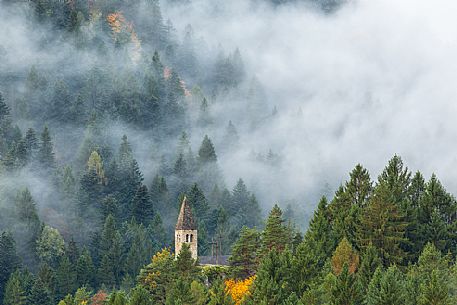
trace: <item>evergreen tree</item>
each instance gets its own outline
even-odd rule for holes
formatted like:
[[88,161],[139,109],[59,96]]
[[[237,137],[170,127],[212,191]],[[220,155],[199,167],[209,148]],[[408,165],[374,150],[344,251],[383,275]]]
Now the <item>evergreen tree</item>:
[[152,304],[151,298],[147,290],[141,286],[137,286],[132,290],[129,305],[147,305]]
[[190,251],[190,247],[189,245],[185,243],[182,247],[180,252],[177,257],[176,262],[176,267],[181,277],[184,278],[188,279],[195,275],[197,271],[196,265],[196,261],[192,258],[192,255]]
[[0,93],[0,123],[2,126],[5,122],[5,121],[9,119],[10,113],[10,109],[6,103],[1,92]]
[[16,212],[19,220],[25,223],[32,228],[34,228],[36,231],[40,224],[39,218],[37,212],[36,205],[28,188],[26,188],[18,192],[15,202]]
[[362,300],[363,298],[360,292],[360,287],[357,282],[355,274],[350,271],[347,263],[345,263],[340,271],[338,275],[330,275],[326,280],[329,286],[328,297],[330,301],[329,304],[336,305],[351,305],[362,304]]
[[38,159],[42,167],[47,170],[51,170],[55,167],[56,163],[54,155],[53,146],[49,130],[47,126],[45,126],[43,131],[41,135],[39,151],[38,152]]
[[362,216],[361,223],[358,227],[358,244],[360,248],[364,249],[371,245],[378,249],[380,257],[386,267],[393,263],[401,263],[405,256],[405,252],[401,249],[401,244],[408,241],[405,237],[405,230],[408,224],[404,222],[401,212],[398,209],[396,205],[388,201],[384,201],[386,197],[382,195],[375,195],[365,209]]
[[254,284],[252,296],[253,304],[283,304],[289,297],[292,291],[292,287],[291,283],[294,281],[291,270],[292,268],[292,257],[291,252],[287,249],[280,254],[275,247],[273,250],[267,253],[265,257],[261,261]]
[[208,213],[209,209],[207,200],[205,196],[198,186],[197,184],[194,184],[190,190],[187,197],[189,203],[192,208],[199,223],[201,223],[205,224],[208,220]]
[[3,300],[4,293],[6,285],[10,276],[16,269],[19,265],[19,258],[16,253],[15,241],[10,233],[6,232],[0,232],[0,300]]
[[208,304],[209,305],[233,305],[234,303],[230,296],[225,293],[225,287],[224,283],[220,280],[218,280],[212,284],[209,294],[210,294],[210,298]]
[[65,244],[63,239],[58,230],[45,225],[37,241],[37,253],[42,262],[49,264],[51,266],[55,266],[59,262],[60,258],[64,255],[65,249]]
[[452,228],[457,227],[457,218],[455,218],[457,211],[457,202],[453,196],[446,191],[435,175],[434,174],[426,184],[423,196],[419,204],[418,213],[419,228],[418,237],[420,246],[424,245],[428,242],[433,242],[438,249],[444,252],[451,251],[455,252],[456,243],[451,241],[456,235]]
[[420,294],[418,298],[418,305],[427,305],[431,304],[436,305],[445,305],[450,304],[449,291],[449,284],[448,279],[443,276],[438,270],[433,270],[429,277],[426,281],[422,282],[420,286]]
[[390,266],[384,273],[380,267],[375,272],[369,286],[366,298],[366,304],[371,305],[403,305],[407,299],[405,284],[406,279],[399,269],[395,266]]
[[[131,148],[126,136],[123,136],[118,155],[118,160],[119,168],[117,174],[118,185],[112,186],[116,188],[117,199],[119,203],[119,209],[120,215],[124,215],[126,217],[131,214],[131,202],[142,185],[143,177],[137,162],[133,157]],[[128,220],[123,218],[120,220]]]
[[1,92],[0,93],[0,153],[2,154],[6,152],[8,148],[9,144],[8,138],[11,127],[10,110],[10,109],[5,102],[5,101]]
[[27,304],[51,305],[54,304],[50,292],[49,292],[40,278],[37,278],[34,284],[30,294],[27,298]]
[[217,161],[217,157],[216,154],[215,149],[211,141],[207,135],[206,134],[198,152],[198,156],[199,160],[202,164],[204,164]]
[[77,278],[77,275],[68,257],[69,256],[64,255],[60,260],[59,266],[56,272],[56,282],[58,283],[57,288],[56,295],[57,299],[62,299],[68,294],[72,294],[77,287],[75,286]]
[[160,304],[164,304],[167,292],[178,276],[176,269],[175,259],[171,252],[165,248],[153,256],[151,263],[141,270],[138,280],[141,286],[147,289],[151,295],[154,302]]
[[12,273],[6,285],[4,294],[3,305],[26,305],[26,294],[24,290],[23,284],[21,282],[21,278],[20,271],[18,270]]
[[367,290],[369,284],[377,268],[382,266],[382,263],[378,255],[378,250],[371,245],[369,245],[361,255],[361,260],[360,267],[358,273],[358,278],[360,282],[361,288],[365,294]]
[[100,266],[98,270],[98,280],[99,284],[102,284],[106,286],[106,287],[113,288],[115,287],[116,283],[115,275],[113,269],[118,267],[112,265],[112,261],[109,256],[110,255],[103,255],[101,261]]
[[290,244],[290,236],[289,236],[286,228],[283,223],[282,212],[278,205],[275,204],[268,217],[266,224],[265,229],[262,234],[262,239],[261,252],[263,255],[272,250],[275,249],[278,251],[284,250],[286,246]]
[[142,267],[147,264],[148,261],[153,254],[153,246],[151,238],[149,233],[143,225],[130,222],[127,227],[124,239],[125,240],[124,247],[128,249],[125,259],[125,269],[131,276],[136,277]]
[[168,291],[165,305],[184,304],[195,304],[194,300],[191,293],[191,283],[189,280],[178,277],[175,282],[171,289]]
[[138,189],[132,201],[132,215],[138,223],[143,223],[141,224],[147,225],[151,222],[154,216],[154,210],[152,201],[150,197],[149,192],[146,186],[142,184]]
[[232,253],[229,259],[230,264],[233,269],[233,275],[237,278],[246,278],[255,274],[259,262],[258,259],[257,252],[260,246],[260,236],[259,232],[255,229],[250,229],[244,226],[241,230],[239,239],[235,242],[232,249]]
[[309,227],[305,235],[304,240],[312,240],[315,245],[315,252],[316,258],[322,261],[327,257],[329,257],[336,247],[337,245],[337,241],[332,230],[332,226],[330,222],[330,212],[328,208],[328,203],[326,198],[322,197],[319,201],[317,209],[314,213],[313,217],[310,222]]
[[411,181],[411,173],[406,166],[405,168],[402,160],[399,156],[395,155],[388,163],[386,167],[378,178],[378,182],[377,189],[383,189],[382,193],[383,199],[397,205],[401,208],[405,203],[409,195],[409,189]]
[[43,284],[45,288],[49,293],[53,302],[55,299],[55,295],[58,283],[56,281],[56,276],[54,271],[48,264],[44,263],[40,265],[36,279],[37,280],[39,279]]
[[85,247],[79,257],[76,266],[76,278],[77,286],[80,287],[86,286],[87,287],[94,287],[94,266],[89,251]]

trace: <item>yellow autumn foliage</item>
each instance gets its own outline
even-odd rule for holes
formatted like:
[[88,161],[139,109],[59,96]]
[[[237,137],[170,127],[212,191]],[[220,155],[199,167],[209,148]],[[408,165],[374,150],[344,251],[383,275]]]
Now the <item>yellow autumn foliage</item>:
[[255,275],[244,280],[240,280],[230,279],[225,280],[225,292],[226,294],[231,296],[232,299],[235,303],[235,305],[239,305],[243,303],[246,297],[250,295],[250,288],[255,279]]
[[356,251],[353,250],[351,245],[347,239],[343,238],[336,249],[331,259],[332,267],[334,274],[339,275],[343,268],[344,264],[347,264],[349,273],[353,274],[357,269],[359,265],[359,256]]

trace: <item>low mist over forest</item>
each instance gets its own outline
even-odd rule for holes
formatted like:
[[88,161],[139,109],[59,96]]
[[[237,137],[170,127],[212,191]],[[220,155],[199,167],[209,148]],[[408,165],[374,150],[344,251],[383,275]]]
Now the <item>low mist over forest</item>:
[[[457,192],[454,115],[456,91],[457,24],[453,15],[457,4],[449,0],[438,0],[436,4],[387,0],[61,0],[0,0],[0,298],[4,305],[155,304],[269,305],[282,304],[457,304],[457,202],[454,196]],[[175,225],[184,197],[189,201],[198,232],[198,256],[229,256],[227,265],[200,265],[185,244],[175,260]]]

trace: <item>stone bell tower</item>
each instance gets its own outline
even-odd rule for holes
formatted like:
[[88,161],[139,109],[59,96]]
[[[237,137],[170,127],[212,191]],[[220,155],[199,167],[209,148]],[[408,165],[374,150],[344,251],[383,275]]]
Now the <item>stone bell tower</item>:
[[191,208],[187,201],[187,197],[184,197],[181,207],[177,222],[175,229],[175,255],[177,256],[180,252],[183,244],[185,243],[189,244],[190,249],[193,259],[197,259],[198,255],[197,248],[198,244],[197,233],[197,227],[194,221],[192,214]]

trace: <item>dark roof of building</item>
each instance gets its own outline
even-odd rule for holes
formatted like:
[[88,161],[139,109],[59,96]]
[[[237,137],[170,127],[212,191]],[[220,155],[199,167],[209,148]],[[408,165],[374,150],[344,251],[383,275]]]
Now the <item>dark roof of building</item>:
[[196,230],[197,228],[195,221],[194,221],[191,208],[188,202],[186,197],[184,197],[181,207],[176,226],[176,230]]
[[229,265],[228,258],[229,260],[229,255],[225,255],[213,256],[209,255],[211,256],[200,256],[198,257],[198,261],[200,265],[220,265],[227,266]]

